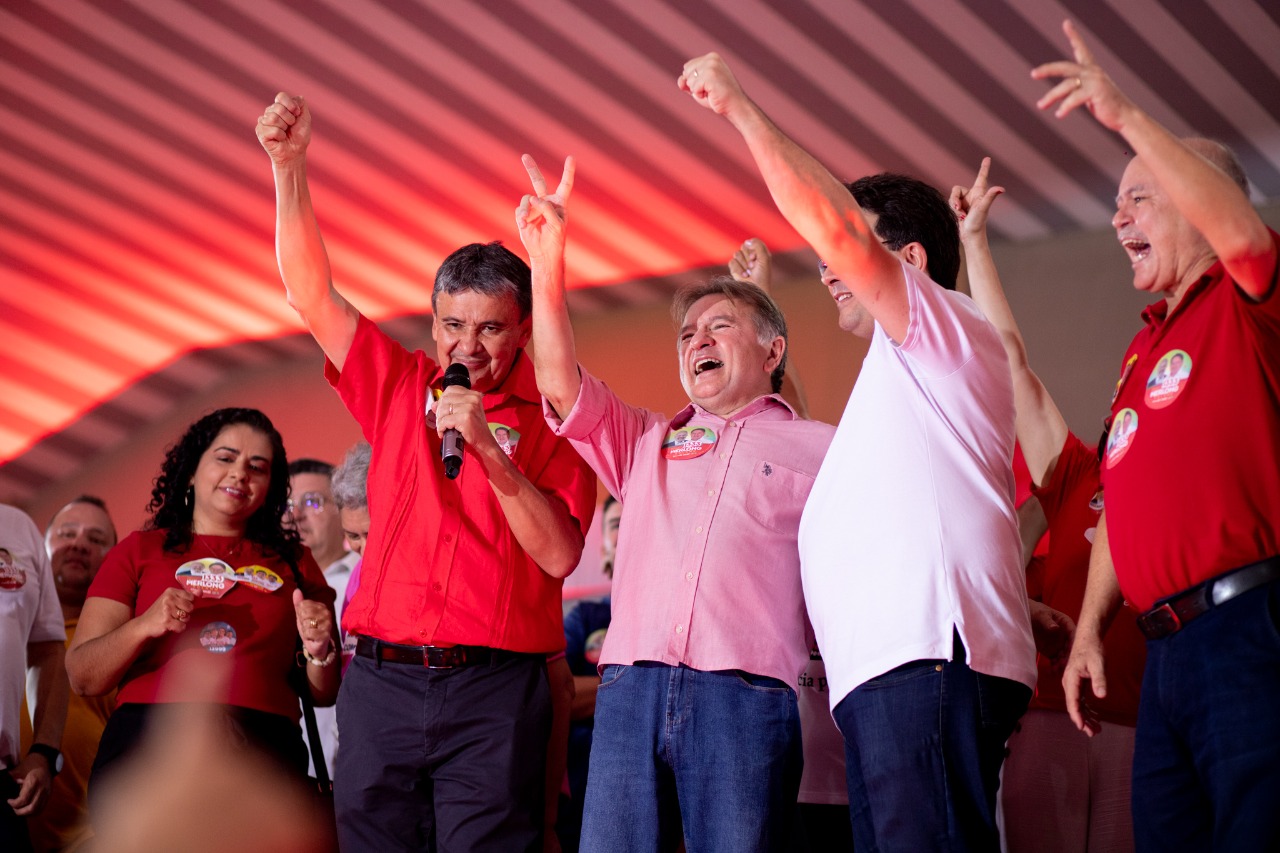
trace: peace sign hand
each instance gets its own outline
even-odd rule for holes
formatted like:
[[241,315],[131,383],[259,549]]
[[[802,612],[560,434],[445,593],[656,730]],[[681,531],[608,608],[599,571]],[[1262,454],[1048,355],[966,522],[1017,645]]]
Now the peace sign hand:
[[548,193],[546,180],[532,157],[526,154],[521,159],[532,182],[533,194],[524,195],[515,213],[516,224],[532,265],[540,263],[562,261],[564,252],[567,223],[567,203],[572,190],[576,165],[573,156],[566,157],[561,182],[554,193]]

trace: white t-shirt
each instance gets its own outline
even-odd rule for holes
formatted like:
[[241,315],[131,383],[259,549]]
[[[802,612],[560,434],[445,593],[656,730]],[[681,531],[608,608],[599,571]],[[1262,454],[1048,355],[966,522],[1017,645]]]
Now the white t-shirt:
[[[353,551],[347,551],[341,559],[335,561],[324,569],[325,581],[336,591],[335,611],[340,624],[344,599],[353,568],[360,560],[360,555]],[[314,708],[325,760],[331,781],[332,780],[338,743],[338,731],[336,717],[336,706]],[[316,777],[314,762],[308,752],[308,774]],[[304,741],[306,739],[305,722],[303,722]],[[332,665],[342,665],[338,660]]]
[[0,765],[11,767],[18,763],[21,708],[27,670],[27,647],[29,643],[66,640],[64,621],[53,580],[52,571],[41,532],[26,514],[10,506],[0,505]]
[[831,708],[865,681],[910,661],[952,658],[952,626],[960,632],[973,670],[1035,686],[1036,666],[1013,502],[1014,411],[1010,370],[999,336],[967,296],[944,289],[904,262],[911,314],[905,340],[897,347],[877,323],[870,348],[802,516],[799,539],[805,597],[829,679]]

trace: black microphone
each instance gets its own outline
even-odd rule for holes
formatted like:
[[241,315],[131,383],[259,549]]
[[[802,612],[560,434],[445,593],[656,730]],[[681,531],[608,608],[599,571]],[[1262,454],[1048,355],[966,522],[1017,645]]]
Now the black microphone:
[[[442,449],[441,453],[446,477],[454,480],[459,474],[463,459],[464,440],[457,429],[449,428],[444,431],[442,438]],[[468,368],[463,364],[453,363],[446,369],[442,382],[442,391],[454,386],[470,389],[471,385]]]

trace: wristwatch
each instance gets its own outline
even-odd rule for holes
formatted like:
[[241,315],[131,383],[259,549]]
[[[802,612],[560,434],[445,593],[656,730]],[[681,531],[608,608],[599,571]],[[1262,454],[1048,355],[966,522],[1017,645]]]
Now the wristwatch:
[[51,777],[56,777],[63,767],[63,754],[56,748],[47,744],[39,743],[34,743],[29,749],[28,754],[35,754],[43,756],[47,761]]

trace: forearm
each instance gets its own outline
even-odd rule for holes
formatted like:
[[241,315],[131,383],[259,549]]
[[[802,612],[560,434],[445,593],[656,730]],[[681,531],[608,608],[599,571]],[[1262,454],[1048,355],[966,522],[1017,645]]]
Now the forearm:
[[340,685],[341,673],[341,652],[339,644],[335,638],[332,647],[334,662],[324,667],[307,662],[306,667],[307,682],[314,705],[318,707],[325,707],[332,706],[336,701]]
[[1131,104],[1123,113],[1123,123],[1119,132],[1154,175],[1162,190],[1191,225],[1202,234],[1233,276],[1249,292],[1259,296],[1271,279],[1276,261],[1272,240],[1266,226],[1244,192],[1230,177],[1184,143],[1142,110]]
[[273,171],[277,198],[276,247],[278,264],[287,291],[290,304],[305,318],[322,300],[327,299],[331,278],[330,265],[314,212],[304,160],[285,166],[274,166]]
[[28,679],[34,680],[36,703],[32,710],[33,742],[56,747],[60,746],[66,719],[69,697],[69,687],[65,665],[65,644],[57,640],[28,644]]
[[559,797],[566,771],[570,721],[570,709],[573,703],[575,680],[563,656],[547,665],[547,677],[551,688],[552,710],[552,728],[548,742],[546,768],[544,817],[547,831],[553,832],[558,813]]
[[594,717],[597,693],[600,683],[600,677],[592,675],[586,676],[574,676],[574,693],[570,716],[571,720],[581,720]]
[[577,523],[564,504],[538,490],[495,444],[490,448],[480,448],[478,452],[507,523],[521,548],[550,576],[560,578],[568,576],[578,564],[583,546],[583,537]]
[[331,361],[341,371],[357,324],[356,312],[333,286],[329,261],[312,204],[304,160],[273,168],[277,197],[276,244],[278,265],[289,303],[297,312]]
[[742,105],[727,117],[743,137],[780,212],[828,265],[849,278],[844,281],[866,303],[868,277],[858,274],[874,267],[883,253],[850,192],[816,160],[777,128],[758,106],[744,97]]
[[151,639],[141,628],[140,622],[137,618],[129,620],[117,628],[101,636],[81,641],[79,633],[66,655],[66,671],[71,688],[79,696],[100,696],[114,689]]
[[562,256],[556,262],[545,263],[535,260],[532,268],[533,294],[534,303],[532,317],[533,360],[539,391],[561,419],[565,418],[573,408],[580,392],[581,384],[572,325],[569,317],[564,282],[564,264]]
[[1077,634],[1100,642],[1122,604],[1123,599],[1111,559],[1104,512],[1100,518],[1096,529],[1091,553],[1086,590],[1077,627]]
[[1010,307],[992,255],[984,228],[981,233],[961,232],[971,297],[997,332],[1010,363],[1014,394],[1016,435],[1034,482],[1037,486],[1044,484],[1050,475],[1067,434],[1067,426],[1059,410],[1039,378],[1029,366],[1024,340]]

